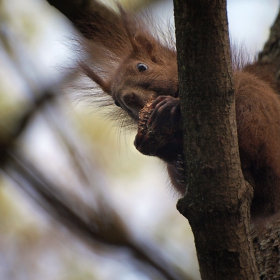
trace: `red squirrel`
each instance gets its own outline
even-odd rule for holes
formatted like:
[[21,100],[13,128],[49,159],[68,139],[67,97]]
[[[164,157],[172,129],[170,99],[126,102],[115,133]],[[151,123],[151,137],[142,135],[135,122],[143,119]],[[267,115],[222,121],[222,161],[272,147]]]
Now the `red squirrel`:
[[[100,21],[101,15],[88,16],[76,24],[78,28],[85,37],[81,42],[85,56],[79,64],[84,74],[97,84],[107,96],[111,98],[117,107],[121,108],[131,120],[138,124],[138,131],[135,141],[135,146],[141,153],[158,157],[166,162],[171,181],[175,188],[183,195],[185,191],[184,172],[184,165],[183,152],[180,105],[180,100],[178,94],[178,81],[176,52],[175,47],[162,37],[153,34],[148,27],[150,23],[145,17],[132,15],[125,12],[120,7],[120,15],[111,11],[111,16]],[[262,65],[257,62],[233,71],[234,84],[236,103],[236,116],[241,167],[245,178],[254,188],[254,195],[251,207],[251,217],[269,216],[279,211],[280,207],[280,102],[277,94],[280,88],[275,80],[269,65]]]

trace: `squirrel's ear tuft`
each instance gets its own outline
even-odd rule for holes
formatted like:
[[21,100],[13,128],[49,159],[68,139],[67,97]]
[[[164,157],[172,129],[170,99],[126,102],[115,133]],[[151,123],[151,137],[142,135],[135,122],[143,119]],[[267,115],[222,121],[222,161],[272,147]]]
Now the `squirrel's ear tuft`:
[[159,56],[157,54],[157,50],[156,43],[151,40],[145,36],[141,34],[136,34],[135,39],[134,37],[135,43],[136,41],[139,49],[139,47],[149,55],[150,59],[154,62],[160,62],[161,60]]
[[134,39],[136,31],[137,27],[136,29],[137,24],[136,24],[134,16],[132,14],[125,11],[119,3],[118,5],[117,5],[120,12],[121,17],[124,30],[125,30],[127,37],[131,44],[131,46],[134,52],[137,52],[139,48]]
[[157,43],[149,34],[147,27],[143,25],[143,26],[137,22],[137,18],[132,14],[123,10],[123,9],[119,4],[118,6],[121,16],[123,23],[123,27],[125,30],[128,38],[131,44],[132,49],[134,53],[139,53],[144,52],[149,56],[152,61],[157,62],[161,61],[161,60],[157,54],[157,46],[156,48]]

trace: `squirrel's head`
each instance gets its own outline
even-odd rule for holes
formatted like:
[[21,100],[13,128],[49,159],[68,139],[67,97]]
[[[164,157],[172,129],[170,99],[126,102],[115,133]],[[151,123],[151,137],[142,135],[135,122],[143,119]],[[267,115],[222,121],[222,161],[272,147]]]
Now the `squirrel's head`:
[[[87,51],[90,62],[86,61],[80,64],[83,72],[101,88],[106,93],[112,97],[116,105],[120,107],[130,115],[134,120],[138,120],[138,114],[147,102],[155,98],[160,95],[169,95],[174,97],[178,97],[178,82],[176,52],[174,46],[166,46],[161,43],[159,36],[152,35],[150,30],[147,26],[148,20],[144,20],[143,16],[138,18],[125,12],[120,7],[120,15],[122,24],[117,31],[111,29],[112,33],[117,32],[118,36],[107,37],[112,42],[104,44],[104,36],[101,42],[90,42]],[[107,29],[106,33],[110,33]],[[163,41],[167,41],[165,37]]]

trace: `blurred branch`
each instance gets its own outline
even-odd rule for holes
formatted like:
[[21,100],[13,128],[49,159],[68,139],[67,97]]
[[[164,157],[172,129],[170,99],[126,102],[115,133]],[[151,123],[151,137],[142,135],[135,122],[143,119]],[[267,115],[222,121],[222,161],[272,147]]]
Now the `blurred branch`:
[[128,249],[135,257],[162,274],[167,279],[173,280],[186,279],[192,279],[186,273],[178,272],[171,264],[167,262],[157,248],[153,245],[144,241],[141,242],[134,240],[122,220],[117,214],[103,198],[102,202],[103,206],[97,211],[80,198],[74,195],[60,189],[48,180],[29,162],[18,154],[9,152],[9,163],[3,168],[9,176],[15,182],[52,215],[58,219],[62,224],[70,229],[72,233],[76,234],[83,240],[90,244],[99,242],[105,245],[114,246],[120,249]]
[[8,157],[7,152],[13,148],[17,139],[18,139],[28,126],[31,120],[33,119],[37,112],[39,112],[45,104],[49,103],[54,97],[55,96],[52,92],[48,91],[44,91],[40,96],[36,97],[34,97],[34,101],[30,108],[27,109],[18,116],[15,116],[17,119],[16,123],[12,129],[12,130],[7,136],[3,138],[1,136],[0,141],[0,167],[1,169],[1,165],[5,165],[7,157]]
[[51,181],[44,177],[42,173],[31,163],[16,153],[9,152],[9,162],[4,169],[9,176],[33,198],[50,213],[68,227],[81,235],[86,240],[97,241],[109,245],[117,245],[121,246],[127,243],[128,235],[121,220],[110,206],[103,200],[103,209],[99,209],[97,210],[104,213],[96,215],[96,210],[80,198],[69,192],[63,190],[54,185]]

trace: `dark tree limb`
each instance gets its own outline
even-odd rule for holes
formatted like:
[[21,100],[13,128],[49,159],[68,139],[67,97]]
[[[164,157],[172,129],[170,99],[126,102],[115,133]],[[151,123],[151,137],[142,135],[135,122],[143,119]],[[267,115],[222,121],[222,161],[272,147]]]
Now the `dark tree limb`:
[[211,1],[207,0],[196,1],[192,0],[175,0],[174,4],[178,59],[179,84],[184,136],[184,154],[186,159],[186,173],[187,191],[185,197],[177,203],[179,211],[188,219],[193,230],[202,279],[258,279],[258,274],[254,256],[253,247],[249,232],[250,201],[252,194],[252,189],[246,185],[240,168],[235,117],[231,59],[230,52],[226,11],[226,0]]
[[[96,28],[92,23],[91,17],[95,16],[94,17],[99,19],[99,26],[107,26],[107,25],[115,27],[116,32],[125,32],[122,28],[118,28],[118,26],[121,26],[121,19],[115,12],[99,2],[100,1],[92,0],[47,0],[47,2],[58,10],[70,20],[74,25],[82,34],[85,38],[92,39],[90,36],[94,36],[95,32],[100,33],[100,28]],[[105,36],[111,36],[115,34],[102,34]],[[110,30],[113,28],[104,28],[104,30]],[[79,28],[81,24],[83,28]],[[91,32],[87,32],[88,29]]]
[[279,82],[280,80],[280,29],[280,10],[278,14],[278,15],[273,25],[270,30],[270,34],[269,38],[265,44],[263,49],[259,54],[259,59],[258,57],[259,62],[266,63],[271,63],[276,64],[276,70],[277,70],[275,74]]

